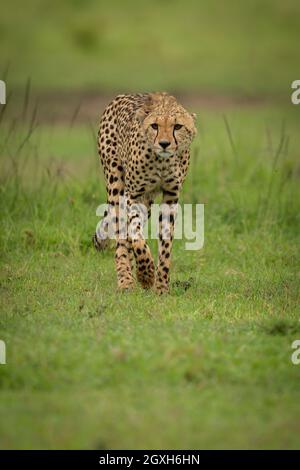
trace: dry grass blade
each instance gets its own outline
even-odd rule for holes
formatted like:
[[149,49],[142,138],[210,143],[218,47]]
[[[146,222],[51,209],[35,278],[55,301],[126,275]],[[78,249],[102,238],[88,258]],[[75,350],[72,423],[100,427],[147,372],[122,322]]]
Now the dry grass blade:
[[223,114],[223,118],[225,125],[230,144],[234,155],[237,166],[238,164],[238,155],[237,151],[233,137],[229,123],[225,114]]
[[76,107],[72,116],[70,123],[70,128],[73,128],[73,126],[76,120],[82,105],[81,101]]
[[25,120],[26,118],[29,102],[30,97],[31,85],[31,80],[29,77],[28,79],[25,86],[24,100],[22,114],[22,119]]
[[31,119],[29,125],[27,133],[25,137],[20,144],[16,152],[16,156],[17,155],[20,153],[24,146],[29,140],[32,134],[36,128],[37,128],[38,124],[36,121],[38,105],[38,103],[37,101],[34,107]]
[[271,174],[269,182],[264,200],[262,207],[261,215],[266,219],[269,208],[269,205],[272,194],[274,184],[275,174],[279,159],[281,154],[283,154],[283,150],[287,151],[288,147],[288,140],[285,133],[285,123],[283,120],[282,122],[280,138],[276,151],[273,158],[272,165]]

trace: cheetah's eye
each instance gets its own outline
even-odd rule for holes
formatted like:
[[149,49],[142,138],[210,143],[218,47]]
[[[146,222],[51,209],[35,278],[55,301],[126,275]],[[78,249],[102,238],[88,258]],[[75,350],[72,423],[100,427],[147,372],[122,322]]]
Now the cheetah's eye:
[[174,126],[174,130],[178,130],[182,128],[182,125],[180,124],[175,124]]
[[152,125],[151,123],[151,127],[155,130],[159,129],[158,128],[158,124],[157,123],[153,123]]

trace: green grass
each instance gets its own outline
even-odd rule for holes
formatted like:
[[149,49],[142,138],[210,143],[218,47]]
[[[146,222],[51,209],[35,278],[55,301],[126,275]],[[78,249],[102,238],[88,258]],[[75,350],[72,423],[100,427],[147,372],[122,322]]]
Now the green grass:
[[25,6],[22,0],[12,0],[1,10],[0,25],[0,53],[2,69],[9,63],[8,88],[23,87],[27,78],[31,77],[35,90],[92,88],[107,90],[196,90],[205,93],[235,93],[252,95],[277,96],[289,99],[291,82],[299,77],[298,57],[300,7],[298,0],[250,0],[246,1],[232,0],[226,2],[189,0],[144,1],[132,0],[125,1],[115,0],[111,2],[96,0],[28,0]]
[[191,169],[182,196],[182,201],[205,202],[205,247],[200,251],[184,251],[184,241],[176,241],[173,254],[171,294],[160,298],[139,288],[123,296],[116,292],[113,252],[96,253],[90,244],[97,221],[95,208],[104,198],[103,182],[98,170],[91,130],[83,126],[42,126],[34,131],[22,146],[28,131],[24,127],[15,129],[11,139],[7,122],[1,126],[1,303],[0,336],[7,344],[7,365],[0,367],[0,448],[299,448],[300,414],[299,397],[300,367],[291,363],[291,342],[300,338],[299,305],[299,144],[298,109],[234,109],[224,116],[216,111],[199,111],[199,134],[193,148]]

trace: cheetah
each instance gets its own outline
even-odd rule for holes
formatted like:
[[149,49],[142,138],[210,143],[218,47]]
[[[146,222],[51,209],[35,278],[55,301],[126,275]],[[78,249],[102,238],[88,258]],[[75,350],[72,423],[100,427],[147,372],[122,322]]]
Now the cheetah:
[[[144,289],[153,288],[157,294],[169,293],[169,283],[170,261],[177,205],[180,191],[188,170],[190,157],[190,146],[196,133],[195,120],[196,116],[186,111],[172,95],[159,93],[125,94],[117,96],[106,108],[101,118],[98,136],[98,150],[104,174],[106,185],[108,209],[105,213],[100,225],[92,239],[97,250],[103,250],[107,244],[108,234],[107,228],[110,221],[114,223],[116,244],[115,258],[118,286],[119,290],[128,290],[134,287],[133,264],[135,258],[136,270],[136,278]],[[158,259],[156,270],[152,255],[143,233],[145,218],[142,213],[134,208],[141,203],[147,210],[147,217],[151,216],[151,205],[158,193],[162,193],[162,207],[170,209],[166,217],[162,209],[159,214]],[[128,224],[134,223],[135,231],[134,235],[120,236],[120,218],[121,200],[126,200],[128,211]]]

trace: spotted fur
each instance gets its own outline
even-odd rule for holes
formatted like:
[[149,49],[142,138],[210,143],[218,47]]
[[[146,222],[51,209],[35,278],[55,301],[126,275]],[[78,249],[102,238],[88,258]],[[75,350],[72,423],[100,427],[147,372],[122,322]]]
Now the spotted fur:
[[[189,148],[196,131],[194,122],[195,116],[189,113],[171,96],[165,93],[119,95],[109,104],[102,115],[98,136],[98,148],[106,183],[108,206],[114,209],[114,220],[116,231],[116,268],[119,289],[131,289],[134,285],[133,266],[134,258],[136,263],[136,275],[143,288],[154,288],[158,294],[169,292],[170,259],[177,205],[179,194],[189,166]],[[143,227],[145,219],[135,208],[136,203],[142,203],[148,208],[148,218],[151,213],[151,205],[154,198],[161,191],[162,201],[170,211],[169,217],[165,217],[162,209],[159,218],[159,246],[158,261],[156,270],[151,252],[143,235]],[[135,223],[136,233],[134,237],[129,236],[124,240],[120,234],[119,205],[121,196],[125,197],[128,205],[128,223]],[[107,242],[106,229],[111,216],[109,210],[102,220],[100,230],[94,236],[94,244],[97,249],[104,249]]]

